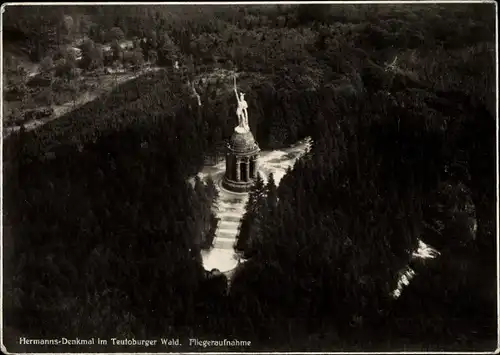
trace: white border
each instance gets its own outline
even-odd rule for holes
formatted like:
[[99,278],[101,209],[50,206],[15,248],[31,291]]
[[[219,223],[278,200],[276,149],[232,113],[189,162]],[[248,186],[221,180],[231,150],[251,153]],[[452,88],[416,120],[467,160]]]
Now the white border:
[[[434,1],[424,0],[420,1],[416,0],[400,1],[396,0],[390,1],[373,1],[251,1],[233,2],[229,1],[191,2],[49,2],[3,3],[0,7],[0,28],[3,29],[3,16],[6,6],[23,6],[40,5],[45,6],[64,5],[79,6],[98,5],[102,6],[109,5],[253,5],[276,4],[398,4],[444,4],[467,3],[495,3],[495,39],[497,39],[496,50],[496,142],[496,170],[497,182],[499,182],[499,86],[498,76],[499,72],[498,33],[498,3],[494,0],[444,0]],[[493,353],[500,354],[500,282],[499,278],[500,272],[500,213],[499,209],[500,191],[497,183],[496,197],[497,261],[497,348]],[[381,354],[381,352],[224,352],[185,352],[181,354],[260,354],[264,353],[275,354]],[[3,39],[0,39],[0,98],[0,114],[3,118]],[[441,354],[491,354],[492,352],[433,352],[417,351],[405,352],[392,352],[388,351],[382,353],[395,354],[428,354],[432,353]],[[2,204],[0,210],[3,210],[3,123],[0,127],[0,138],[2,142],[0,149],[1,163],[2,169],[0,173],[0,200]],[[3,246],[3,212],[0,218],[0,246]],[[0,330],[3,330],[3,297],[0,297],[1,302],[0,309]],[[8,352],[3,343],[3,331],[0,331],[0,345],[3,352],[7,354],[19,354]],[[139,352],[143,354],[180,354],[175,352],[161,353]],[[0,267],[0,274],[3,280],[3,258],[1,258]],[[104,353],[65,353],[68,354],[106,354]],[[0,284],[0,295],[3,295],[3,281]],[[134,355],[139,353],[112,353],[116,354],[127,354]]]

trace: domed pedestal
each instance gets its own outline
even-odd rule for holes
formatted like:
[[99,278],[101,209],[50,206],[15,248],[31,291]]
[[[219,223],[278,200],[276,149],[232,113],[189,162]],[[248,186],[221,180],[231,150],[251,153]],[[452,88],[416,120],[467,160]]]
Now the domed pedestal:
[[226,189],[235,192],[248,192],[257,176],[258,172],[258,157],[260,150],[250,130],[239,126],[235,130],[228,144],[226,156],[226,171],[221,185]]

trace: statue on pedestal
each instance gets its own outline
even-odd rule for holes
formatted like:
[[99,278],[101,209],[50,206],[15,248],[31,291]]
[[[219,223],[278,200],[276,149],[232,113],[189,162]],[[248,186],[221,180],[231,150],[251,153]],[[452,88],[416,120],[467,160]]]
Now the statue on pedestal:
[[240,127],[246,130],[250,130],[248,123],[248,113],[247,111],[248,105],[244,97],[246,95],[245,94],[241,92],[238,94],[236,83],[236,76],[234,76],[234,90],[236,98],[238,102],[238,107],[236,111],[236,113],[238,117],[238,127]]

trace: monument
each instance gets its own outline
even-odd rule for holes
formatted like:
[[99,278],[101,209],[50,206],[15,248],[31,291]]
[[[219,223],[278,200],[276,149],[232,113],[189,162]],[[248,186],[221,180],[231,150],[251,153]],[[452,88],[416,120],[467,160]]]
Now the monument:
[[258,158],[260,149],[250,129],[248,121],[248,105],[244,98],[245,94],[237,91],[236,80],[234,76],[234,90],[238,105],[236,112],[238,119],[238,125],[235,129],[227,146],[226,159],[226,169],[222,184],[224,188],[230,191],[241,193],[249,191],[258,173]]

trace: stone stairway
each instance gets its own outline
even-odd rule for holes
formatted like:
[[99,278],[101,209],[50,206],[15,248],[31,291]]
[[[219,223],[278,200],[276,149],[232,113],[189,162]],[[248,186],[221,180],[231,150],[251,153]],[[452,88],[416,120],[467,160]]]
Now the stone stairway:
[[214,248],[223,249],[228,249],[233,250],[240,223],[245,211],[243,198],[239,199],[234,199],[229,201],[221,196],[222,197],[218,205],[218,218],[220,218],[214,241]]
[[223,190],[219,190],[219,199],[217,202],[216,214],[219,221],[215,235],[213,248],[203,254],[204,264],[206,269],[216,268],[225,273],[233,269],[238,264],[234,250],[234,246],[242,218],[245,212],[245,206],[247,195],[236,195]]

